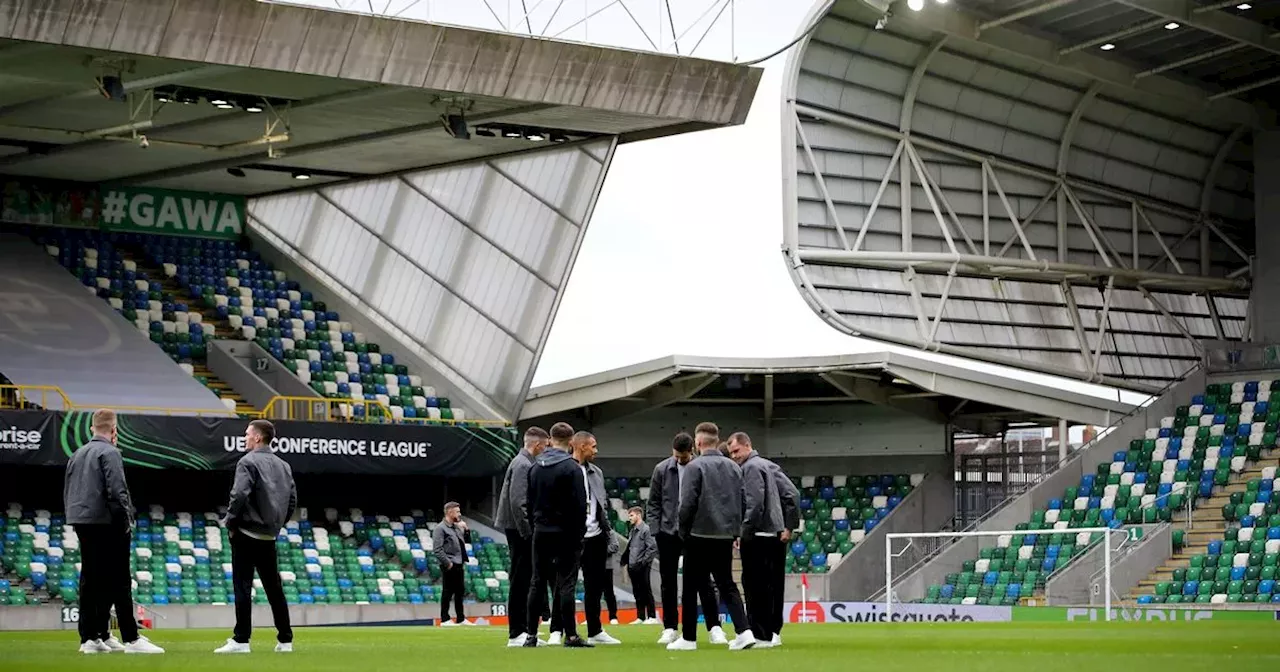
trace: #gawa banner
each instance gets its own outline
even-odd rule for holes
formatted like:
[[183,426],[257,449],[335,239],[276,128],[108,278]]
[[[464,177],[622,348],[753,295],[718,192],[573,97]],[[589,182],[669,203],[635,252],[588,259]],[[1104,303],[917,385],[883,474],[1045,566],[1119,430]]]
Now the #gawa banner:
[[238,240],[244,232],[245,212],[245,199],[239,196],[145,188],[114,187],[103,189],[100,196],[99,210],[102,227],[107,230],[152,234],[181,235],[230,240]]
[[[518,451],[514,428],[391,424],[329,423],[281,421],[275,422],[277,437],[271,448],[299,473],[410,474],[483,478],[501,472]],[[244,452],[245,419],[118,415],[119,436],[118,445],[127,466],[136,468],[212,470],[231,470]],[[0,434],[0,464],[63,465],[74,451],[91,440],[90,412],[53,412],[24,411],[0,413],[5,433]]]

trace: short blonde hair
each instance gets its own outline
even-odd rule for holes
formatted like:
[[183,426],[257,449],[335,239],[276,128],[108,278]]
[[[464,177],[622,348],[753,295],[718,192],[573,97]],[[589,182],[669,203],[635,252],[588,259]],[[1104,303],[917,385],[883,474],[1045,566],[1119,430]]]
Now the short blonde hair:
[[117,416],[114,410],[104,408],[96,410],[93,414],[91,421],[91,429],[95,435],[101,434],[106,435],[116,428],[117,422]]
[[702,422],[697,425],[695,429],[695,436],[697,447],[700,449],[708,447],[716,447],[720,443],[719,436],[719,429],[716,424],[709,422]]

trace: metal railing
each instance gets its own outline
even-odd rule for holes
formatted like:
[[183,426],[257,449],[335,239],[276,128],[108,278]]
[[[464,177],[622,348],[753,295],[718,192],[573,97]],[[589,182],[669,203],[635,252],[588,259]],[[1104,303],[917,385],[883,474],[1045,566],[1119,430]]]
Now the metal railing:
[[273,397],[262,410],[240,413],[225,409],[201,409],[116,405],[83,405],[73,402],[60,387],[47,385],[6,385],[0,385],[0,410],[41,410],[92,411],[103,408],[122,413],[149,415],[212,417],[241,417],[296,421],[415,425],[432,426],[507,427],[509,422],[490,420],[466,420],[419,418],[396,418],[390,406],[378,400],[330,399],[325,398],[280,396]]
[[[981,525],[998,514],[1022,496],[1072,462],[1083,458],[1086,449],[1109,436],[1111,432],[1125,422],[1143,411],[1193,374],[1203,366],[1203,361],[1190,366],[1184,373],[1144,399],[1123,415],[1098,433],[1094,439],[1071,453],[1065,458],[1053,464],[1050,468],[1010,489],[1009,496],[985,513],[975,519],[960,531],[964,532],[976,532]],[[909,568],[898,575],[902,577],[908,577],[926,565],[939,555],[952,547],[955,541],[934,549]],[[875,600],[881,598],[883,594],[877,594],[871,598]]]

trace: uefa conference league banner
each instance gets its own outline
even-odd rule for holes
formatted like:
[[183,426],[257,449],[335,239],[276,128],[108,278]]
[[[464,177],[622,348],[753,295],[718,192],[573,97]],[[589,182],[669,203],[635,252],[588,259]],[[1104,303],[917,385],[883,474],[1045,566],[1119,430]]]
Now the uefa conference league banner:
[[[410,475],[481,477],[501,472],[518,451],[513,427],[482,427],[277,421],[275,425],[278,436],[271,447],[299,473]],[[127,467],[159,469],[231,470],[244,451],[245,420],[234,419],[133,415],[119,415],[119,446]],[[92,436],[89,412],[0,411],[0,464],[60,466]]]

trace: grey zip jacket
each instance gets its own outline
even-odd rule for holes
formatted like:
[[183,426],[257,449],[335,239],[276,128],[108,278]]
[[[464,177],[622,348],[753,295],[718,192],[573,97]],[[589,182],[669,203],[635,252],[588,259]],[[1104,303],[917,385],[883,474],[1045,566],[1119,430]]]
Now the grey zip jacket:
[[461,530],[457,526],[441,521],[432,532],[433,546],[433,553],[439,562],[442,569],[454,565],[462,564],[465,560],[465,548],[466,540]]
[[694,537],[729,539],[737,538],[741,531],[743,521],[742,492],[742,471],[736,463],[719,450],[711,450],[687,464],[681,490],[679,512],[679,527],[682,538]]
[[651,533],[647,523],[642,521],[630,530],[626,554],[627,566],[634,569],[639,569],[652,562],[658,556],[658,549],[656,539]]
[[680,497],[680,480],[677,463],[674,457],[668,457],[656,465],[653,471],[650,483],[650,491],[646,508],[645,521],[656,534],[678,535],[679,531],[678,509]]
[[523,538],[527,539],[532,537],[532,528],[529,522],[528,509],[528,492],[529,472],[535,460],[527,449],[522,449],[507,467],[500,493],[495,523],[500,530],[514,530]]
[[116,447],[104,439],[95,437],[72,455],[66,467],[64,486],[64,504],[67,523],[72,525],[111,524],[124,528],[132,526],[134,511],[125,477],[122,456]]
[[246,453],[237,463],[225,524],[228,529],[241,529],[257,535],[275,537],[294,513],[297,505],[297,492],[290,465],[267,448],[263,448]]
[[741,536],[748,537],[760,534],[767,534],[775,536],[783,530],[785,525],[783,509],[776,472],[780,471],[777,465],[752,450],[741,465],[743,484],[743,520]]

